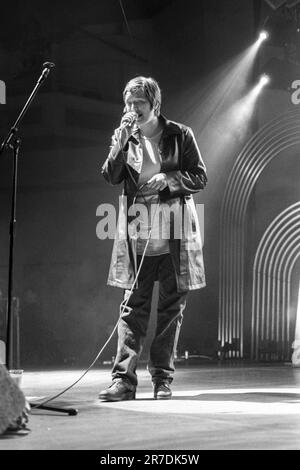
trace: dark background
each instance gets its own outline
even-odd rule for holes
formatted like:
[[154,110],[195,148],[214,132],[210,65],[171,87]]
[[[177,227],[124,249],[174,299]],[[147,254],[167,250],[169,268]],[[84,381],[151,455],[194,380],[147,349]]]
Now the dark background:
[[[0,131],[4,138],[32,90],[47,59],[57,64],[43,85],[21,124],[20,135],[22,139],[19,169],[14,295],[20,300],[21,365],[28,366],[64,365],[83,366],[90,362],[107,339],[117,320],[122,291],[106,286],[112,244],[111,240],[100,241],[96,236],[96,210],[100,203],[117,203],[121,188],[110,188],[101,177],[100,169],[105,158],[113,129],[118,126],[123,107],[122,90],[129,79],[137,75],[154,76],[160,84],[163,94],[162,112],[171,119],[183,122],[193,128],[208,171],[209,182],[206,190],[195,196],[195,202],[205,204],[204,253],[208,287],[190,294],[178,350],[179,357],[186,350],[193,354],[213,357],[216,350],[218,323],[219,229],[220,208],[227,179],[238,154],[252,134],[275,112],[270,103],[289,95],[291,82],[298,74],[298,8],[279,8],[267,2],[247,0],[152,0],[87,0],[83,2],[76,0],[17,0],[1,5],[0,36],[0,77],[6,84],[6,105],[0,105]],[[227,84],[230,68],[245,50],[256,40],[258,31],[265,25],[273,32],[264,54],[259,53],[244,84],[250,88],[261,72],[268,71],[274,75],[265,102],[259,102],[245,132],[229,129],[230,145],[224,145],[224,133],[229,131],[218,126],[217,119],[240,95],[236,82]],[[260,233],[267,214],[272,217],[280,209],[274,202],[274,195],[289,187],[285,199],[293,201],[300,196],[296,176],[300,161],[294,156],[290,161],[284,181],[279,176],[283,167],[270,169],[258,187],[252,205]],[[3,296],[7,296],[7,282],[12,164],[11,150],[0,156],[0,288]],[[99,361],[110,360],[115,351],[115,337],[108,346]],[[257,233],[252,241],[254,250],[258,237]],[[259,106],[264,110],[262,117],[258,112]]]

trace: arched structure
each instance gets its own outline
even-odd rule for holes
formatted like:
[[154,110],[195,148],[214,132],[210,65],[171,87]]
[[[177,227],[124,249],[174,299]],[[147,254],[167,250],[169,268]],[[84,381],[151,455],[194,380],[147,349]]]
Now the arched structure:
[[[236,355],[243,358],[244,346],[244,313],[245,263],[245,241],[247,214],[249,202],[253,189],[265,168],[269,165],[271,161],[287,149],[300,144],[300,114],[296,106],[295,109],[273,120],[267,124],[253,136],[238,157],[229,177],[225,191],[221,212],[220,243],[219,315],[218,338],[223,347],[226,343],[238,343],[238,351]],[[254,331],[256,326],[255,322]]]
[[267,229],[261,240],[256,253],[253,269],[252,314],[251,339],[251,355],[252,359],[270,358],[275,352],[277,360],[285,360],[290,359],[291,346],[294,339],[294,332],[290,332],[290,317],[291,279],[293,268],[300,255],[300,202],[294,204],[277,216]]

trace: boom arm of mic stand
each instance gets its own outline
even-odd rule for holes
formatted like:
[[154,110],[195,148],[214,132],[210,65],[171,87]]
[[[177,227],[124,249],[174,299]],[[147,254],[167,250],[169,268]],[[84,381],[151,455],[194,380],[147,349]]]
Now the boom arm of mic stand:
[[19,124],[24,116],[27,110],[34,98],[38,90],[42,84],[48,76],[51,68],[55,66],[52,62],[47,62],[43,64],[44,68],[41,75],[38,80],[32,92],[20,113],[17,119],[14,124],[11,128],[7,136],[1,145],[0,151],[0,155],[10,144],[11,139],[15,136],[18,131]]

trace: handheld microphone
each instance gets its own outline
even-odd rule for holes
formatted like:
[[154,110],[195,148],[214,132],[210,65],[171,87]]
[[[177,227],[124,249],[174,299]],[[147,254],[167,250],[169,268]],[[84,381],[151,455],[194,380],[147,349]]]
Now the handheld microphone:
[[123,117],[122,122],[120,126],[121,131],[122,130],[126,127],[128,126],[132,126],[133,124],[136,120],[138,116],[137,113],[133,112],[131,113],[127,113],[127,115]]

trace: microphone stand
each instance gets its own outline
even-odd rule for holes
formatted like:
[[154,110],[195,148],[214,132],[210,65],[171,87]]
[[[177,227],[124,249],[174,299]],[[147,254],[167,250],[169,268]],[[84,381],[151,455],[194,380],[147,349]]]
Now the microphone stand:
[[[0,147],[0,156],[8,148],[13,149],[13,169],[12,190],[11,213],[9,232],[9,258],[8,281],[8,294],[7,317],[6,340],[6,367],[9,372],[13,367],[13,324],[12,315],[14,268],[14,245],[16,233],[16,210],[17,194],[18,172],[18,164],[19,152],[21,144],[21,140],[18,135],[19,129],[19,125],[21,121],[39,89],[48,76],[52,68],[56,65],[51,62],[45,62],[43,65],[44,68],[32,92],[12,127]],[[72,415],[76,415],[78,410],[72,409],[66,409],[50,407],[36,404],[31,404],[34,408],[38,408],[48,410],[62,412]]]

